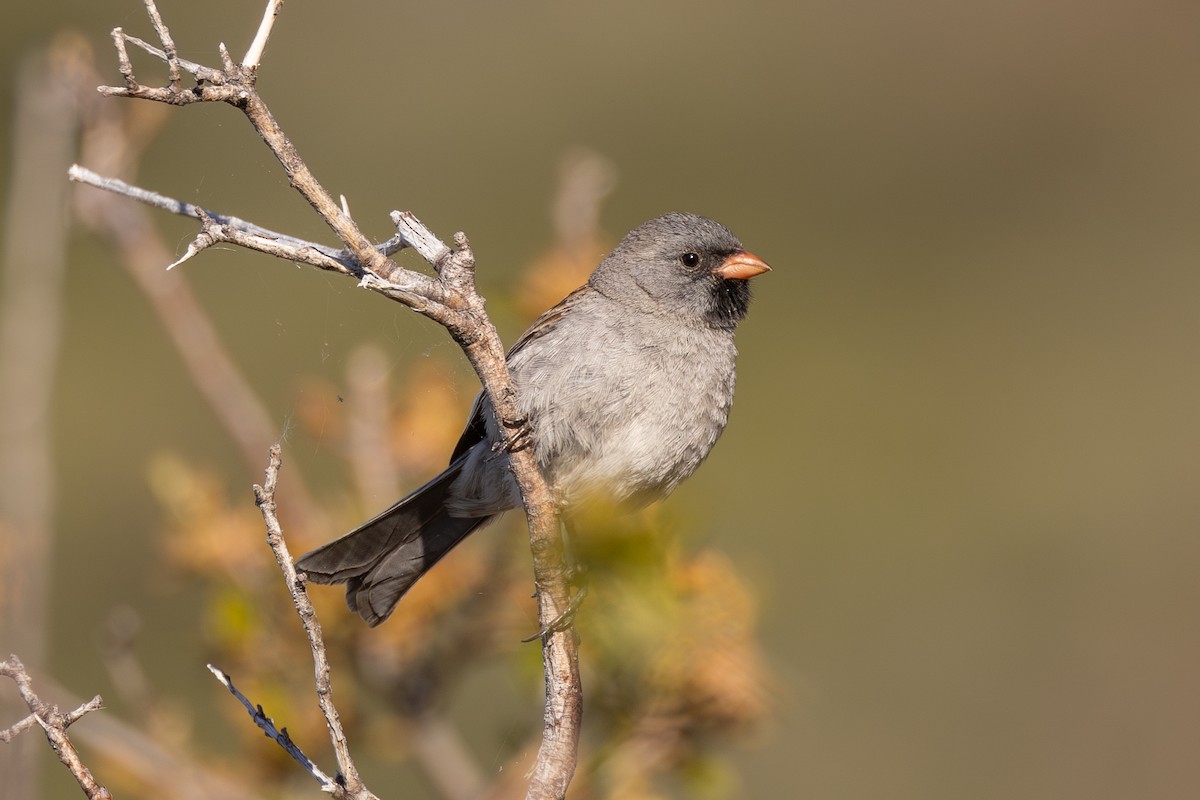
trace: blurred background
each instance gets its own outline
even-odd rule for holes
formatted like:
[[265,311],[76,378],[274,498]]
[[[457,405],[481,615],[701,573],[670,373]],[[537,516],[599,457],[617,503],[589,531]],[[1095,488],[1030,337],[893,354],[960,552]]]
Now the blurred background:
[[[258,86],[303,157],[373,237],[389,236],[388,210],[409,208],[440,234],[469,233],[490,311],[508,342],[631,227],[672,208],[715,216],[772,266],[737,337],[742,355],[733,421],[708,463],[661,507],[636,520],[614,520],[590,548],[604,562],[581,617],[588,712],[577,797],[1034,798],[1190,798],[1200,794],[1200,415],[1200,104],[1200,6],[1186,3],[916,3],[288,4],[269,44]],[[113,152],[134,151],[138,184],[272,228],[333,243],[238,112],[222,105],[169,109],[111,99],[85,154],[48,120],[73,100],[43,86],[48,72],[86,77],[89,47],[103,83],[120,83],[108,33],[113,26],[153,39],[140,2],[71,2],[10,7],[0,38],[0,139],[6,262],[2,292],[5,625],[0,653],[21,653],[48,701],[102,693],[109,707],[71,729],[87,761],[122,797],[169,795],[103,725],[108,716],[254,796],[313,796],[314,787],[257,732],[203,667],[214,659],[330,770],[300,631],[266,549],[250,489],[267,461],[253,432],[235,442],[230,422],[254,418],[285,439],[281,507],[294,553],[346,531],[439,468],[476,389],[468,366],[438,327],[342,278],[222,247],[165,273],[196,231],[189,220],[150,214],[162,251],[114,244],[102,220],[128,202],[65,186],[69,162],[134,174]],[[521,521],[513,516],[438,568],[444,575],[369,635],[343,609],[339,590],[313,590],[339,664],[334,675],[369,784],[380,796],[452,797],[436,776],[439,753],[458,752],[484,784],[522,779],[542,715],[533,612]],[[161,2],[181,55],[213,66],[221,40],[238,57],[254,34],[261,4]],[[185,367],[172,338],[227,356],[256,400],[244,402],[218,366]],[[39,740],[40,798],[78,792]],[[217,332],[163,327],[190,319],[188,307]],[[142,80],[161,84],[163,71],[135,57]],[[124,130],[121,146],[104,137],[106,123]]]

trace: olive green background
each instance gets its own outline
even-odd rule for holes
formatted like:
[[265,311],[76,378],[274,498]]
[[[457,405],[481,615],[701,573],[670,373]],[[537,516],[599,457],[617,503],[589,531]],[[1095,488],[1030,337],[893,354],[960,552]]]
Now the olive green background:
[[[1200,419],[1200,5],[1179,2],[999,3],[904,2],[293,3],[286,5],[261,70],[260,89],[310,165],[374,236],[388,235],[387,210],[408,207],[445,236],[460,228],[473,237],[484,292],[501,294],[551,239],[549,208],[560,153],[583,144],[612,159],[620,179],[602,220],[613,236],[662,211],[687,208],[719,218],[773,266],[740,333],[739,387],[732,423],[708,464],[668,502],[696,521],[696,540],[718,544],[754,580],[762,606],[762,636],[776,676],[774,720],[733,750],[743,797],[864,798],[1186,798],[1200,795]],[[192,699],[201,728],[222,698],[203,669],[194,588],[156,572],[151,540],[162,520],[145,481],[150,456],[169,449],[246,487],[254,481],[187,380],[142,298],[106,249],[82,238],[72,247],[66,335],[55,408],[59,492],[52,672],[81,695],[108,687],[90,631],[117,605],[132,604],[146,620],[139,648],[158,690]],[[398,366],[454,346],[432,325],[344,280],[223,248],[184,267],[282,429],[296,410],[307,374],[342,381],[348,352],[363,340],[379,342]],[[282,230],[329,240],[242,118],[227,106],[178,109],[141,168],[143,185]],[[140,1],[13,4],[0,34],[0,143],[8,150],[15,64],[66,26],[86,34],[108,61],[108,30],[117,25],[150,38]],[[219,40],[242,53],[262,12],[259,2],[161,3],[182,55],[212,64]],[[299,442],[288,455],[312,474],[337,482],[333,455]],[[528,322],[508,302],[491,304],[508,341]],[[182,253],[193,227],[163,215],[160,223]],[[379,776],[372,785],[391,796],[420,796]],[[48,797],[71,791],[60,778],[46,784]]]

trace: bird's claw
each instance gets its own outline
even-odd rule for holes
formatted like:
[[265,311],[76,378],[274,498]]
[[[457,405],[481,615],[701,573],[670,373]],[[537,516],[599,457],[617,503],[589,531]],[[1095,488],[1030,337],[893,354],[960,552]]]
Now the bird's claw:
[[532,429],[527,418],[501,419],[501,424],[512,433],[505,436],[501,441],[492,446],[494,451],[502,451],[512,453],[528,448],[532,443]]
[[521,640],[525,644],[541,639],[553,633],[565,630],[573,623],[574,617],[587,594],[587,586],[583,585],[571,598],[566,609],[534,634]]

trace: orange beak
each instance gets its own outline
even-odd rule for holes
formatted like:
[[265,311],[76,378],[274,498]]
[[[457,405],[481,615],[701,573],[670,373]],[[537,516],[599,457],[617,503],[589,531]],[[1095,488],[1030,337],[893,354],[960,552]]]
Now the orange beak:
[[725,259],[713,271],[714,275],[727,280],[733,279],[740,280],[750,279],[771,269],[765,262],[753,254],[745,252],[736,252]]

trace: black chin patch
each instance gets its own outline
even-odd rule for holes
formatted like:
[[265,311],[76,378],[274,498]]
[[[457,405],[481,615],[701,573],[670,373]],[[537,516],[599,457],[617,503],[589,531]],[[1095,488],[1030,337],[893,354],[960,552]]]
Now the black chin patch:
[[750,289],[747,280],[737,280],[717,279],[712,290],[711,301],[707,316],[709,321],[714,327],[733,328],[746,316],[750,299]]

